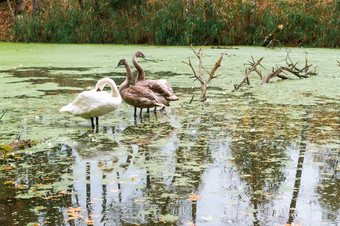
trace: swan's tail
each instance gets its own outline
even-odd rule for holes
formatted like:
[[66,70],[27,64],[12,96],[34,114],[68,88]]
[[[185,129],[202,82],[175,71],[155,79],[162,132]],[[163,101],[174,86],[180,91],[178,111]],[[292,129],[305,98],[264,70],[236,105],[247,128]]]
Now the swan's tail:
[[58,111],[60,112],[64,112],[71,113],[71,107],[68,105],[64,106]]
[[180,98],[175,95],[170,95],[172,96],[168,96],[165,98],[169,101],[175,101],[180,100],[178,99]]
[[[166,107],[167,106],[161,103],[155,103],[155,105],[162,107]],[[168,104],[168,106],[169,106],[169,105]]]

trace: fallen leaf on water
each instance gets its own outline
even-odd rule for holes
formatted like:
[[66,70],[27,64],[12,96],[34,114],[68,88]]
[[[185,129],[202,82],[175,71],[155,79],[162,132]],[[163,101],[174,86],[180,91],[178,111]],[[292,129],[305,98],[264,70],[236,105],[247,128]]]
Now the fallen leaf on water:
[[21,184],[17,186],[16,187],[16,188],[21,189],[23,187],[25,187],[25,185],[21,185]]
[[94,223],[91,219],[87,218],[86,217],[85,221],[87,224],[88,225],[94,225]]
[[55,178],[46,178],[43,180],[55,180]]
[[190,197],[186,200],[196,200],[200,199],[200,196],[199,196],[195,194],[192,194],[188,196]]

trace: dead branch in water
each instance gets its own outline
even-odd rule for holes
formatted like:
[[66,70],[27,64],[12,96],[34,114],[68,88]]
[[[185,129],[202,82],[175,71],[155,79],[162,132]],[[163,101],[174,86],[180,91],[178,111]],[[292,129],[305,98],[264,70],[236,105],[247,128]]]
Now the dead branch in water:
[[218,76],[213,76],[220,65],[220,64],[226,52],[223,52],[218,60],[215,64],[210,73],[209,72],[209,77],[204,82],[203,77],[203,69],[206,71],[203,67],[202,58],[202,54],[204,47],[203,45],[199,50],[198,53],[194,50],[193,46],[191,44],[191,48],[196,56],[199,60],[199,72],[197,76],[197,74],[191,63],[190,58],[189,59],[189,63],[181,61],[184,63],[190,66],[194,74],[195,79],[194,81],[198,80],[201,84],[201,88],[202,92],[200,98],[201,101],[204,101],[206,98],[207,87],[209,82],[213,79],[217,77]]
[[246,73],[245,77],[239,85],[235,86],[234,87],[234,91],[238,90],[243,84],[243,83],[247,81],[248,85],[250,84],[249,79],[249,75],[252,71],[256,71],[260,76],[262,79],[262,76],[260,72],[255,68],[259,65],[260,65],[261,60],[262,62],[263,57],[261,58],[255,63],[254,58],[252,63],[251,61],[250,64],[252,66]]
[[286,79],[290,78],[286,76],[281,73],[285,72],[288,72],[300,78],[307,78],[312,75],[316,75],[316,68],[314,68],[314,71],[310,71],[312,64],[308,64],[307,52],[306,55],[305,60],[305,64],[303,68],[300,68],[297,66],[298,62],[294,63],[290,57],[289,53],[291,52],[287,51],[287,53],[285,61],[287,65],[288,66],[280,66],[275,69],[264,78],[263,78],[261,73],[256,67],[259,65],[263,67],[260,63],[264,57],[260,58],[255,64],[255,61],[252,56],[252,62],[249,62],[251,67],[246,73],[245,77],[244,78],[239,85],[234,85],[234,91],[238,90],[246,81],[250,85],[249,78],[249,74],[253,71],[255,71],[260,77],[262,81],[262,84],[265,84],[269,82],[269,80],[275,77],[278,77],[282,79]]
[[283,71],[286,71],[300,78],[307,78],[311,75],[316,75],[315,69],[314,71],[310,71],[309,69],[311,68],[312,64],[308,64],[308,61],[307,54],[306,52],[305,62],[305,66],[301,69],[300,70],[297,66],[298,62],[294,63],[291,59],[289,54],[290,52],[291,51],[287,51],[286,59],[285,59],[287,66],[282,66],[278,68],[275,72],[276,73],[271,73],[263,80],[262,84],[268,83],[270,79],[276,76],[281,78],[284,79],[288,79],[288,77],[281,74],[279,74]]

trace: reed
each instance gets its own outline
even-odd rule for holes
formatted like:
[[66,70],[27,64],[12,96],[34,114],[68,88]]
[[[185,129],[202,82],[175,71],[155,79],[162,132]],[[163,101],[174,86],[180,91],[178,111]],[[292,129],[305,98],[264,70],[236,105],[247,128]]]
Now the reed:
[[16,41],[23,42],[79,43],[104,43],[137,44],[178,45],[260,45],[266,36],[280,24],[284,25],[284,29],[276,37],[280,45],[295,46],[326,47],[339,47],[340,27],[339,15],[340,7],[340,2],[335,0],[326,4],[315,0],[310,3],[306,1],[290,1],[280,0],[275,2],[267,0],[257,1],[257,5],[253,4],[254,1],[232,0],[198,0],[194,1],[182,0],[151,0],[147,1],[135,0],[121,0],[99,1],[99,8],[95,10],[91,1],[84,1],[84,6],[80,8],[77,1],[55,1],[44,4],[45,11],[35,17],[28,13],[16,19],[11,31]]

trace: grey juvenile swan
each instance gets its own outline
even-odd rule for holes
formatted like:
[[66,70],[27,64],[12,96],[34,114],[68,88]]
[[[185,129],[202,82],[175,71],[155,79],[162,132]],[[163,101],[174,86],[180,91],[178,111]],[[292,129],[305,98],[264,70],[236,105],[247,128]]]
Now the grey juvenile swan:
[[174,94],[174,93],[168,81],[164,79],[157,80],[153,80],[145,79],[145,73],[143,69],[139,63],[138,63],[136,58],[139,57],[146,59],[145,55],[142,52],[138,51],[132,56],[132,61],[138,72],[135,84],[137,86],[141,86],[146,87],[153,91],[153,92],[157,93],[162,96],[167,100],[170,101],[175,101],[180,99]]
[[117,68],[122,65],[124,65],[126,69],[126,80],[120,85],[119,90],[121,96],[124,101],[128,104],[134,107],[134,115],[136,118],[136,114],[137,108],[141,108],[140,114],[142,112],[142,108],[152,108],[158,106],[162,107],[169,106],[169,102],[162,96],[154,92],[148,88],[143,86],[130,86],[133,78],[131,69],[128,63],[125,59],[121,59],[117,65],[116,68]]

